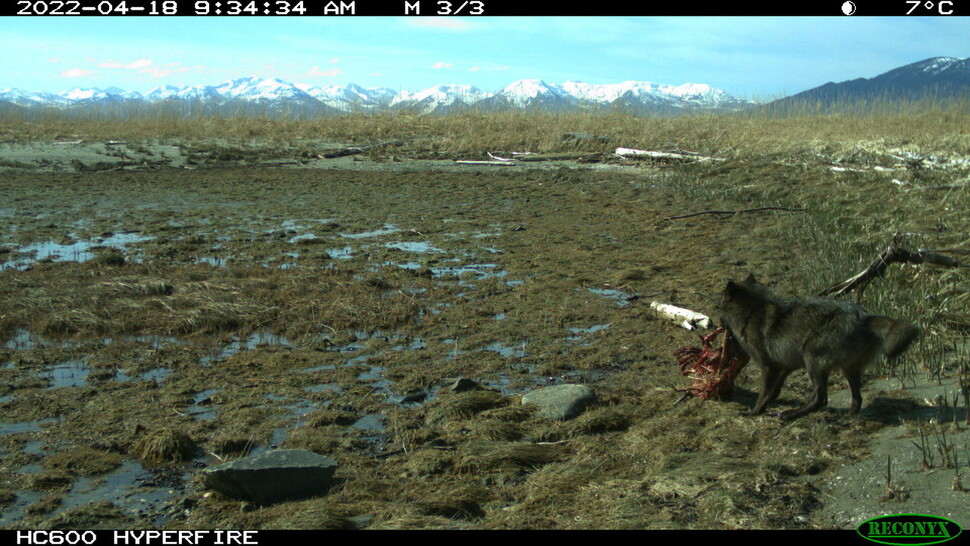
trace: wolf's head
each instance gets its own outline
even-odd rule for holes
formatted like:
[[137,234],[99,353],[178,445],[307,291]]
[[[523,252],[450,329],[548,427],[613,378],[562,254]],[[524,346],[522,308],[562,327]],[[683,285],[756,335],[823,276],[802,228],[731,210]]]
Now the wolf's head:
[[722,294],[722,299],[719,307],[722,325],[734,332],[740,331],[753,314],[760,314],[772,300],[772,296],[765,286],[759,283],[752,273],[745,280],[739,283],[730,280]]

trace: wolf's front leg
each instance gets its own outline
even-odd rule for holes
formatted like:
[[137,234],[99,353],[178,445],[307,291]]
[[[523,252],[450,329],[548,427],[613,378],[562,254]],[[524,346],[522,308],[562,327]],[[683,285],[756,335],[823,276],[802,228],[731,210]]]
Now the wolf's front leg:
[[814,389],[814,396],[808,404],[800,408],[783,412],[778,415],[782,420],[789,421],[813,412],[827,405],[827,387],[828,373],[821,370],[816,370],[812,371],[810,366],[810,377],[813,383]]
[[772,401],[778,397],[782,386],[789,372],[778,365],[773,363],[763,364],[759,363],[762,370],[760,393],[755,405],[751,410],[742,413],[742,415],[759,415],[763,413],[768,403]]

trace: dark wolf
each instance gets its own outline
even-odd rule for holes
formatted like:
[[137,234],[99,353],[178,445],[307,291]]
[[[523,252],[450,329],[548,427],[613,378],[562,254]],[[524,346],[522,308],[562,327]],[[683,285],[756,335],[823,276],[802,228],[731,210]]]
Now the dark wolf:
[[756,415],[763,413],[767,404],[777,398],[785,380],[790,373],[800,368],[806,368],[814,388],[814,395],[805,406],[784,412],[780,416],[786,420],[797,418],[827,406],[827,378],[833,370],[840,369],[847,379],[851,393],[850,415],[857,413],[862,405],[861,388],[863,370],[881,355],[894,358],[903,353],[919,335],[919,329],[904,321],[884,316],[872,315],[852,303],[819,297],[784,299],[775,295],[751,276],[741,283],[727,282],[720,308],[722,325],[726,327],[749,357],[761,367],[762,373],[760,392],[755,406],[745,414]]

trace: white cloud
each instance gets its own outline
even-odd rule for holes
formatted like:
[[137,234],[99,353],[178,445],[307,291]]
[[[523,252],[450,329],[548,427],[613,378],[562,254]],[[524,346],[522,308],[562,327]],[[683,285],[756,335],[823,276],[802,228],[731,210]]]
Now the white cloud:
[[85,69],[75,68],[63,71],[60,73],[61,77],[66,78],[73,78],[84,77],[92,75],[93,71]]
[[334,77],[340,74],[341,70],[338,68],[327,70],[322,70],[317,66],[313,66],[306,74],[307,76],[320,77]]
[[445,69],[452,68],[453,65],[451,63],[441,62],[436,62],[430,67],[433,69]]

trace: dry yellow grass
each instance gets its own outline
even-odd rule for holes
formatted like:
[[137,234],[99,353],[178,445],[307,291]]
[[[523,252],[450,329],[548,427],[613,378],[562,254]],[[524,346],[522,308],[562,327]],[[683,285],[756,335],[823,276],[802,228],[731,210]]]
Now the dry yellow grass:
[[[926,152],[970,153],[970,101],[956,100],[945,102],[891,102],[848,105],[832,108],[805,106],[778,116],[762,110],[724,115],[699,114],[673,118],[646,118],[617,113],[581,113],[551,114],[516,112],[492,113],[465,113],[443,116],[420,115],[408,112],[348,115],[303,121],[249,117],[225,118],[179,118],[161,115],[113,119],[79,119],[53,116],[38,123],[15,118],[0,119],[0,140],[26,141],[67,139],[152,141],[173,139],[233,143],[311,144],[322,140],[361,143],[398,139],[405,141],[405,152],[427,155],[445,154],[456,156],[499,150],[544,152],[573,150],[580,145],[584,151],[612,151],[616,147],[675,148],[725,156],[741,154],[768,154],[805,150],[838,154],[866,142],[888,147],[916,146]],[[609,137],[608,142],[563,140],[564,133],[579,132]]]

